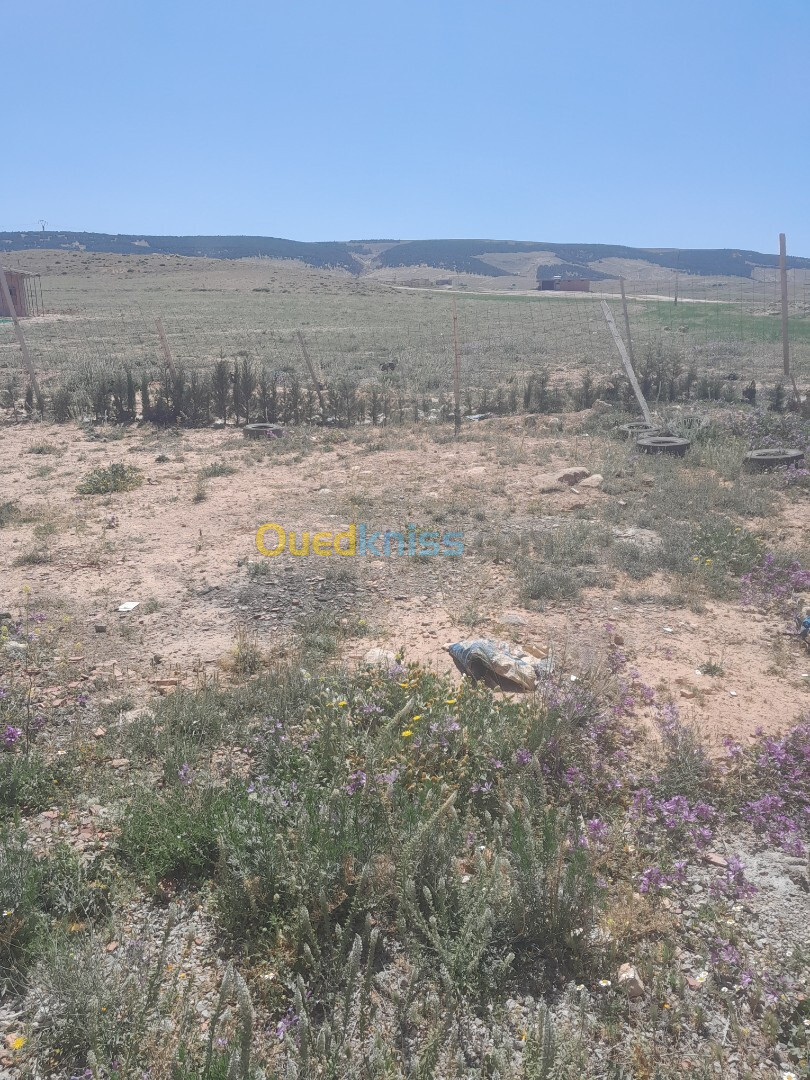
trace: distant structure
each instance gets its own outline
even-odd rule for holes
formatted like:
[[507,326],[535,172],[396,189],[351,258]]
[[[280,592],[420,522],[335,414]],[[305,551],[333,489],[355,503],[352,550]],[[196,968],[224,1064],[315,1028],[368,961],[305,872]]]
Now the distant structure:
[[[36,316],[44,313],[40,280],[39,275],[18,270],[4,269],[5,275],[15,315],[19,318]],[[0,317],[9,318],[12,314],[8,307],[1,289],[0,290]]]
[[540,291],[577,291],[590,292],[590,281],[586,279],[568,278],[570,279],[554,278],[549,279],[541,279],[537,287]]

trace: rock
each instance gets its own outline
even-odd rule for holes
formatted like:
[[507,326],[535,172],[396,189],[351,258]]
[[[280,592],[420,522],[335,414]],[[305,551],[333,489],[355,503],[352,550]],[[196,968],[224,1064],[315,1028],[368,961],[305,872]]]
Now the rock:
[[12,657],[24,657],[27,652],[28,647],[26,644],[18,642],[7,642],[3,649]]
[[593,488],[600,488],[603,482],[603,476],[600,474],[593,474],[578,483],[580,487]]
[[527,625],[526,619],[519,615],[514,613],[505,613],[499,617],[497,621],[499,625],[510,626],[515,626],[522,627]]
[[583,467],[569,467],[556,476],[556,481],[570,487],[578,484],[591,476],[591,472]]
[[593,413],[599,414],[609,411],[613,409],[613,404],[603,399],[595,399],[591,408]]
[[129,764],[129,759],[125,758],[118,758],[110,760],[111,767],[115,769],[127,768]]
[[94,628],[95,632],[99,634],[103,634],[107,632],[107,626],[102,623],[95,623]]
[[624,988],[629,998],[635,999],[643,995],[645,987],[643,982],[635,967],[629,963],[625,963],[619,968],[617,980],[619,985]]
[[703,862],[716,867],[725,868],[728,866],[727,860],[721,854],[711,851],[703,852],[702,859]]
[[655,482],[655,478],[650,475],[646,475],[641,477],[641,482],[643,486],[650,487],[654,486]]
[[369,649],[365,654],[362,663],[366,666],[389,666],[396,663],[396,659],[395,654],[390,651],[377,647]]

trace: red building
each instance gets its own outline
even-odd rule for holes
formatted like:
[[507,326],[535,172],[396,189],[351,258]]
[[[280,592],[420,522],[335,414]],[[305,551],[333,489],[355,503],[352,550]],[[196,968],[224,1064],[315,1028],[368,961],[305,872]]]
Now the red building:
[[579,291],[590,292],[590,281],[586,279],[569,278],[571,279],[553,278],[551,279],[542,279],[538,285],[538,289],[544,291]]

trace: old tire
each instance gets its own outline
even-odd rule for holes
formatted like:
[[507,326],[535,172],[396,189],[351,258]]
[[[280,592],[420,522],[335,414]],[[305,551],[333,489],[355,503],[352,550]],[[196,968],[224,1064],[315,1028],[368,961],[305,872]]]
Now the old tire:
[[636,446],[640,451],[650,454],[667,454],[675,456],[684,456],[691,445],[691,440],[670,436],[646,436],[636,440]]
[[248,424],[243,427],[243,433],[246,438],[262,439],[270,437],[275,437],[283,435],[283,429],[280,425],[268,423],[260,422]]
[[660,429],[643,421],[634,421],[618,427],[618,431],[627,439],[651,436],[659,434]]
[[766,448],[752,451],[746,454],[744,460],[744,467],[747,472],[763,472],[778,468],[782,468],[799,465],[804,459],[804,453],[801,449],[779,448]]

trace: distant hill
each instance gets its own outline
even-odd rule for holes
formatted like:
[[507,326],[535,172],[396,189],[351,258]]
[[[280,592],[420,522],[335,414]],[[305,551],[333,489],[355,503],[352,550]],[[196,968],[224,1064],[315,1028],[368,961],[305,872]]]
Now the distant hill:
[[39,249],[59,249],[118,254],[158,254],[230,259],[264,257],[282,259],[295,259],[316,267],[345,269],[357,275],[364,267],[350,251],[348,244],[340,242],[325,242],[307,243],[278,238],[254,236],[157,236],[142,234],[110,234],[79,232],[34,231],[30,232],[0,232],[0,252]]
[[[263,257],[298,260],[313,267],[342,269],[358,275],[374,271],[422,266],[485,277],[505,277],[514,273],[503,265],[523,261],[530,267],[526,273],[538,279],[557,276],[598,280],[613,276],[598,267],[606,259],[638,261],[640,271],[650,265],[694,275],[751,278],[757,270],[778,267],[778,256],[742,249],[691,249],[641,248],[618,245],[509,241],[479,239],[395,240],[365,240],[346,242],[299,242],[280,238],[253,236],[164,236],[55,231],[31,232],[0,232],[0,252],[58,249],[117,254],[158,254],[230,259]],[[787,261],[788,268],[810,270],[810,259],[790,256]]]
[[[494,266],[488,268],[487,255],[510,253],[551,253],[560,263],[538,266],[537,279],[558,275],[596,280],[610,276],[594,269],[590,264],[609,258],[636,260],[687,273],[709,276],[751,277],[754,269],[778,267],[778,256],[740,249],[649,249],[615,245],[591,245],[481,240],[425,240],[400,243],[385,250],[377,259],[380,266],[396,267],[421,265],[464,272],[499,276],[508,272]],[[810,269],[810,259],[790,256],[786,265],[792,269]]]

